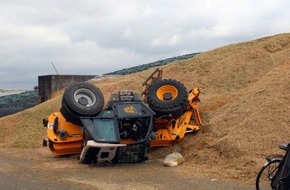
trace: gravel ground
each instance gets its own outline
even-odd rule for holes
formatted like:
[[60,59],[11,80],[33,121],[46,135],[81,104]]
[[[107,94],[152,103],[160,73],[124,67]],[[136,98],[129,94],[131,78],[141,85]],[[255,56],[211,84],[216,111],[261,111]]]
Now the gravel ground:
[[12,189],[16,190],[25,189],[71,189],[117,189],[115,190],[124,189],[184,189],[215,190],[235,189],[238,190],[251,189],[255,189],[254,187],[237,181],[226,181],[217,179],[203,178],[196,176],[181,175],[179,170],[183,167],[175,167],[171,168],[163,166],[161,161],[157,160],[149,160],[144,163],[134,164],[128,164],[106,165],[101,166],[93,165],[85,165],[78,163],[76,156],[61,158],[53,157],[47,149],[2,149],[0,151],[0,189]]

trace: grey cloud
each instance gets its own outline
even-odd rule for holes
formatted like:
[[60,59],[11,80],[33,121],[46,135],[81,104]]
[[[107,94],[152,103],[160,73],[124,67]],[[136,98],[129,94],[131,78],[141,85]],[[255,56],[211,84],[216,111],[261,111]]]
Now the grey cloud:
[[19,1],[0,1],[0,61],[1,67],[0,74],[0,88],[32,88],[37,82],[37,75],[53,74],[54,72],[50,62],[53,61],[61,74],[101,74],[114,70],[146,63],[186,53],[191,53],[209,50],[221,46],[284,32],[290,32],[290,14],[288,10],[290,2],[286,0],[267,0],[258,3],[250,0],[238,1],[212,0],[208,1],[196,0],[190,1],[186,0],[176,1],[171,0],[143,1],[132,0],[116,1],[111,0],[105,1],[95,1],[89,0],[79,1],[59,0],[43,1],[33,0]]

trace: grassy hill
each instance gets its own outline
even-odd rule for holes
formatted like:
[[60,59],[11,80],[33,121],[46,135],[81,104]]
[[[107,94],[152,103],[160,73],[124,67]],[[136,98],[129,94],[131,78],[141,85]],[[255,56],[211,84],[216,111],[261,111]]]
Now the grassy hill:
[[[265,155],[279,152],[277,145],[289,141],[290,127],[290,33],[286,33],[237,44],[233,44],[196,55],[192,58],[174,62],[160,67],[163,71],[163,78],[174,78],[183,82],[188,89],[198,86],[202,89],[200,108],[203,123],[202,130],[195,134],[188,134],[182,144],[173,147],[154,150],[149,154],[153,158],[162,158],[173,151],[180,151],[184,156],[188,170],[183,172],[204,175],[215,175],[221,177],[253,181],[259,169],[263,164]],[[58,92],[54,98],[35,107],[16,114],[0,118],[0,146],[5,147],[40,147],[42,137],[45,136],[45,130],[42,126],[42,119],[47,117],[51,113],[59,110],[62,92]],[[106,77],[102,80],[92,82],[101,89],[107,100],[111,92],[123,89],[130,89],[141,93],[143,81],[156,69],[152,68],[148,70],[123,76],[113,77]]]

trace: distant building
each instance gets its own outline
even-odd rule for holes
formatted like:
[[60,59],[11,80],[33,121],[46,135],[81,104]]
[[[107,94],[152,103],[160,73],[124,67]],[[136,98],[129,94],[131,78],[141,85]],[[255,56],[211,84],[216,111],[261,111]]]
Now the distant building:
[[38,92],[40,99],[41,102],[43,102],[51,98],[51,97],[53,93],[66,87],[73,82],[81,82],[88,81],[88,80],[96,78],[96,76],[94,75],[46,75],[44,76],[38,76]]

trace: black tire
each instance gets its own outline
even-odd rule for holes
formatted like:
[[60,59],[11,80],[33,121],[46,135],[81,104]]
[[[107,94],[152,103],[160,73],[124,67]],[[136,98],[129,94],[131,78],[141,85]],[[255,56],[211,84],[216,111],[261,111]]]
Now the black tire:
[[165,79],[163,80],[159,80],[152,84],[148,89],[147,97],[147,102],[149,106],[152,110],[156,112],[157,116],[169,115],[170,114],[176,119],[182,115],[187,105],[188,94],[186,89],[184,85],[180,82],[176,80],[170,79]]
[[89,83],[85,82],[75,82],[68,86],[65,91],[63,97],[62,102],[62,106],[66,105],[68,109],[65,109],[82,116],[92,116],[96,115],[103,109],[104,103],[104,98],[102,92],[95,86]]
[[63,103],[60,109],[60,111],[62,115],[66,120],[67,121],[79,126],[83,125],[82,124],[78,114],[73,112],[73,111],[69,109],[67,105],[64,103]]
[[279,159],[270,161],[262,167],[257,176],[256,181],[256,189],[259,190],[269,189],[269,190],[273,189],[271,187],[271,182],[277,171],[280,163],[281,163],[282,160],[277,160]]

